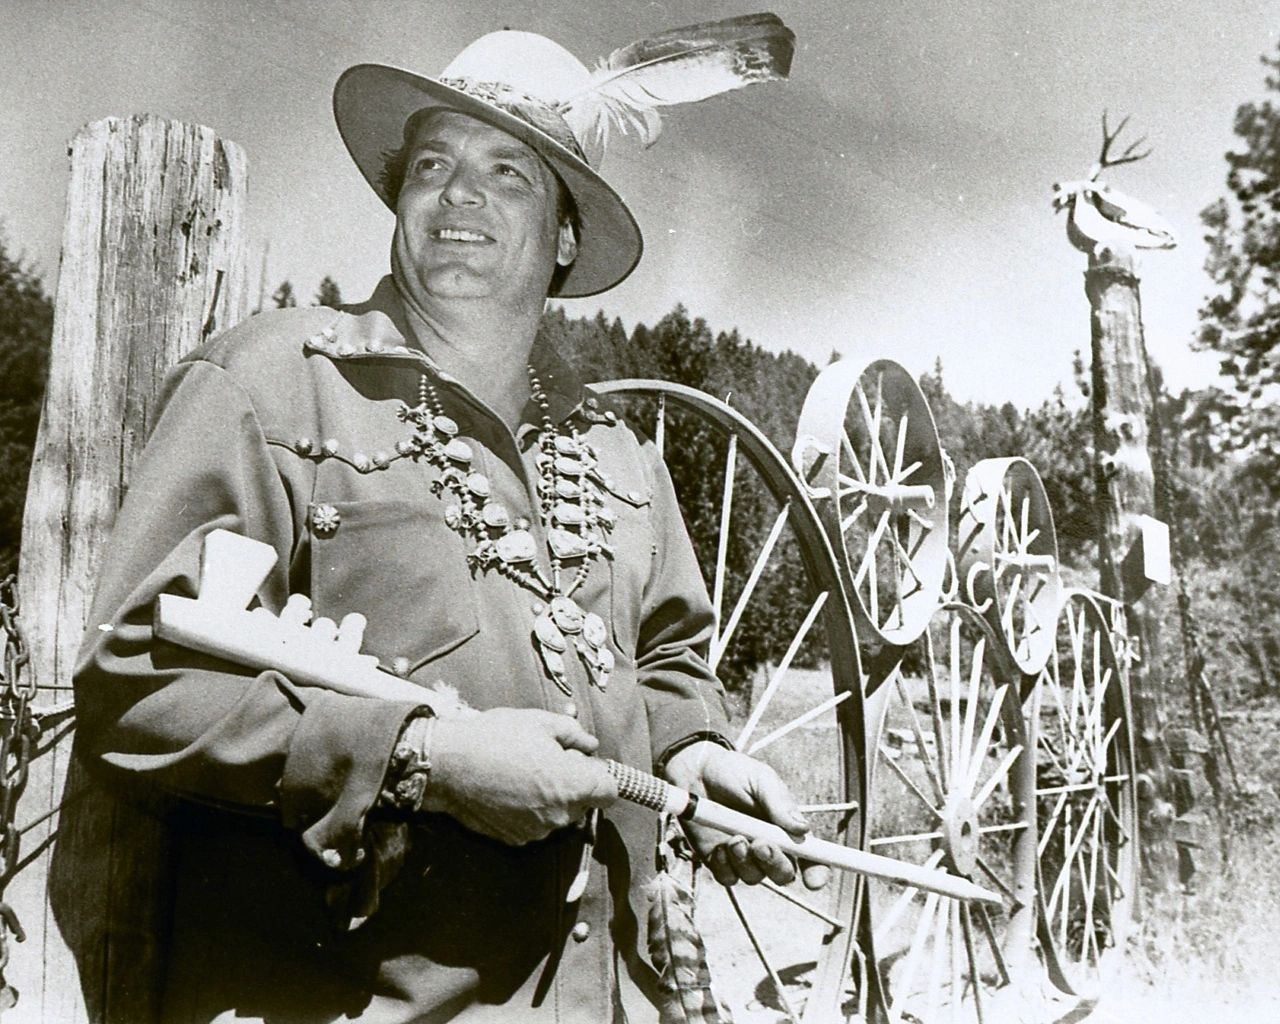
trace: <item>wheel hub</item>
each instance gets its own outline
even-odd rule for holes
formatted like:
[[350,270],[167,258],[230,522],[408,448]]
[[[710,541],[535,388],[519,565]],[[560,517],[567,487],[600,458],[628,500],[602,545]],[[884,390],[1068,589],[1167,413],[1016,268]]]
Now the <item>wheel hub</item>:
[[953,794],[943,807],[942,842],[948,860],[956,873],[966,876],[972,875],[976,868],[979,845],[979,824],[977,810],[970,798],[962,794]]

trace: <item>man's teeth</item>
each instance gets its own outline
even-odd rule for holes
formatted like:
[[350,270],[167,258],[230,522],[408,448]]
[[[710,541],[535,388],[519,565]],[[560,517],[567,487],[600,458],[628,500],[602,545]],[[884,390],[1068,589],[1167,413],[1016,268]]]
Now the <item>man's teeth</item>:
[[439,229],[435,234],[440,240],[450,240],[464,242],[482,242],[487,240],[486,236],[478,232],[459,229]]

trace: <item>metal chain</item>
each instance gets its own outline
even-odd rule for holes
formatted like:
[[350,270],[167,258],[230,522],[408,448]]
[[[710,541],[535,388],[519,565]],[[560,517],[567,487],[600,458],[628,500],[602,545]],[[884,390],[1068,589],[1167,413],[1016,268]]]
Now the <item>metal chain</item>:
[[20,865],[19,855],[21,835],[15,825],[17,804],[27,782],[30,762],[41,732],[41,724],[30,704],[36,692],[35,680],[27,670],[28,651],[20,625],[15,576],[11,575],[0,583],[0,644],[3,648],[0,684],[0,1012],[14,1007],[19,992],[4,980],[4,970],[10,957],[9,940],[11,936],[20,942],[25,941],[25,933],[14,910],[4,899],[4,891]]

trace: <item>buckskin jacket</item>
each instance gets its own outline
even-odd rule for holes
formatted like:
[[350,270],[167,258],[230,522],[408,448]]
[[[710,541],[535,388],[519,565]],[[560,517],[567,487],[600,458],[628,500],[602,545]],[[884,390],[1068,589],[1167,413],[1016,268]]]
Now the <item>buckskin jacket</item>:
[[277,672],[252,673],[153,639],[150,621],[159,592],[196,593],[202,538],[218,527],[271,543],[281,558],[258,594],[262,605],[278,613],[291,593],[309,594],[316,613],[337,621],[353,610],[368,616],[363,650],[425,686],[447,683],[475,708],[540,708],[572,714],[600,741],[599,754],[647,769],[684,741],[726,731],[721,693],[702,656],[711,626],[709,602],[665,470],[652,447],[587,392],[556,354],[536,349],[534,360],[555,423],[572,419],[597,455],[615,520],[611,556],[597,559],[574,598],[606,621],[617,663],[605,691],[591,685],[577,658],[565,657],[571,697],[549,679],[531,639],[537,597],[495,572],[470,568],[467,542],[444,522],[445,499],[430,488],[437,472],[426,459],[390,458],[411,431],[398,412],[415,403],[420,373],[433,375],[442,406],[458,424],[497,500],[530,522],[546,557],[536,504],[538,408],[531,403],[515,434],[412,345],[393,283],[386,278],[367,304],[340,312],[323,308],[262,313],[179,363],[166,382],[152,436],[134,471],[103,567],[76,679],[80,747],[105,771],[179,794],[176,888],[163,1005],[168,1021],[370,1022],[651,1020],[655,975],[646,958],[644,888],[653,875],[656,822],[651,812],[620,801],[599,822],[587,892],[576,904],[564,899],[585,847],[582,829],[567,829],[519,849],[479,836],[440,814],[410,826],[410,851],[366,920],[339,913],[333,895],[379,860],[365,855],[389,758],[413,703],[361,698],[294,684]]

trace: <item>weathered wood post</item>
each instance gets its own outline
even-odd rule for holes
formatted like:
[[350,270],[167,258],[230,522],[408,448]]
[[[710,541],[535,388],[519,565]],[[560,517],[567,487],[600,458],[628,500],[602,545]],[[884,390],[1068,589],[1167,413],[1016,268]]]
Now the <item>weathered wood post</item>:
[[1084,180],[1056,185],[1055,207],[1068,210],[1067,231],[1070,242],[1089,257],[1084,286],[1091,305],[1091,408],[1095,455],[1094,473],[1098,506],[1100,590],[1127,608],[1129,632],[1136,644],[1130,672],[1135,751],[1141,773],[1138,781],[1144,876],[1156,892],[1169,889],[1176,878],[1174,786],[1163,726],[1162,692],[1169,675],[1156,628],[1161,590],[1148,588],[1152,581],[1167,583],[1168,534],[1155,518],[1156,501],[1150,430],[1155,411],[1142,323],[1139,284],[1133,252],[1140,248],[1171,248],[1177,243],[1161,217],[1138,201],[1112,191],[1098,179],[1104,169],[1145,159],[1151,150],[1138,152],[1142,139],[1114,157],[1109,150],[1127,122],[1127,118],[1111,133],[1104,113],[1102,152]]
[[1094,469],[1100,516],[1099,549],[1100,591],[1127,606],[1129,630],[1137,640],[1137,656],[1129,668],[1136,754],[1142,773],[1139,783],[1145,876],[1158,891],[1170,887],[1175,879],[1173,780],[1164,733],[1162,693],[1168,678],[1168,655],[1158,643],[1156,604],[1160,592],[1148,590],[1129,552],[1142,553],[1144,518],[1155,514],[1155,488],[1150,446],[1151,395],[1134,256],[1121,250],[1102,248],[1090,254],[1084,285],[1091,304],[1091,413],[1096,456]]
[[[140,116],[100,120],[79,130],[70,145],[71,168],[47,387],[26,500],[20,567],[20,600],[40,706],[65,699],[106,538],[136,457],[149,433],[159,384],[170,365],[212,334],[244,316],[246,161],[239,146],[219,140],[209,128]],[[164,823],[154,809],[119,801],[87,778],[66,737],[33,762],[17,825],[63,808],[23,836],[23,855],[44,851],[18,874],[6,894],[27,932],[27,943],[15,947],[5,974],[19,990],[19,1005],[5,1019],[71,1024],[82,1021],[146,1022],[154,1017],[159,993],[155,981],[167,927],[164,893]]]

